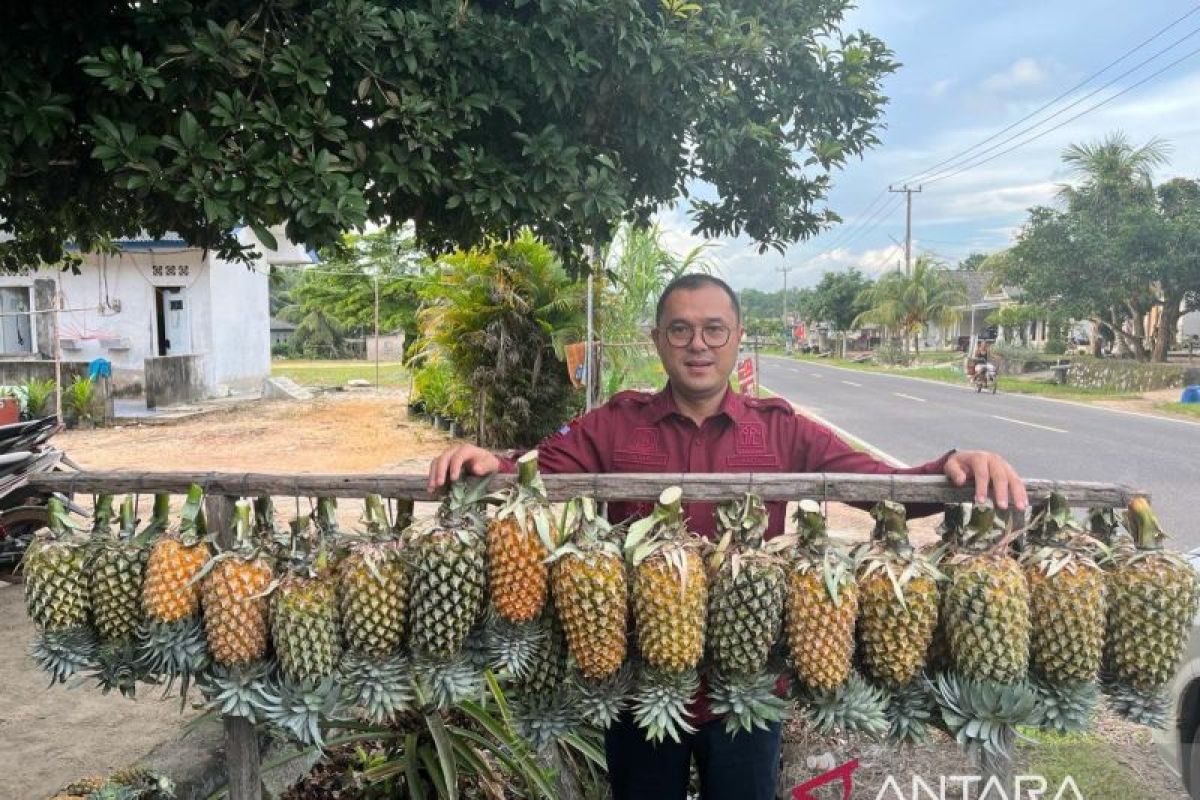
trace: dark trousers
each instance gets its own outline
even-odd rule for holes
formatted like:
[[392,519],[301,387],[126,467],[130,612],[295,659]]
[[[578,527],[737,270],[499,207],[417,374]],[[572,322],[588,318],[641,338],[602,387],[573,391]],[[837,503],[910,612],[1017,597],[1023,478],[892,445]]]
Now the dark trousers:
[[657,744],[649,742],[630,716],[624,714],[606,733],[606,754],[614,800],[686,800],[691,759],[695,758],[700,781],[701,800],[774,800],[778,775],[781,743],[781,725],[776,723],[767,731],[726,733],[723,720],[716,720],[700,726],[695,734],[682,734],[680,743],[667,739]]

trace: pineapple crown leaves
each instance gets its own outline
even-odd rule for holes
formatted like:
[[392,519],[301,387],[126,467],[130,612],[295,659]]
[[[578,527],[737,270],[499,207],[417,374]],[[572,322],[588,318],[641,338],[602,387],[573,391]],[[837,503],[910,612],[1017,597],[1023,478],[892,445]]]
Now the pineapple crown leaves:
[[144,528],[137,535],[138,544],[145,544],[168,530],[170,526],[170,493],[159,493],[154,495],[153,509],[151,516]]
[[113,509],[113,496],[109,494],[101,494],[94,497],[93,519],[91,532],[93,536],[102,537],[112,537],[112,527],[115,517]]
[[950,673],[941,673],[928,681],[928,687],[937,702],[942,720],[957,742],[973,756],[982,756],[984,760],[1008,761],[1016,738],[1032,741],[1018,732],[1017,727],[1030,724],[1037,719],[1037,694],[1027,683],[1000,684],[969,679]]
[[568,554],[582,557],[587,551],[598,550],[621,556],[622,552],[620,543],[624,533],[624,526],[611,524],[604,515],[599,512],[595,499],[588,497],[572,498],[565,506],[560,527],[562,533],[561,542],[546,560],[553,562]]
[[1124,516],[1124,524],[1134,539],[1139,551],[1157,551],[1163,549],[1163,543],[1167,537],[1147,499],[1140,496],[1130,501]]
[[189,488],[176,530],[176,534],[183,544],[190,546],[197,544],[207,538],[207,527],[203,511],[204,491],[198,484],[192,484]]
[[914,549],[908,539],[906,513],[903,505],[886,500],[877,503],[871,512],[876,521],[871,542],[861,547],[856,560],[860,565],[860,578],[865,578],[881,570],[887,576],[902,607],[907,608],[904,589],[907,584],[917,577],[926,577],[938,583],[943,583],[948,579],[928,558]]
[[1094,506],[1089,508],[1087,517],[1089,530],[1091,534],[1106,543],[1111,543],[1118,532],[1119,524],[1116,509],[1106,506]]
[[719,542],[709,557],[709,570],[714,574],[719,571],[728,558],[734,579],[738,577],[742,566],[750,562],[782,564],[784,560],[782,554],[794,548],[798,538],[792,535],[775,537],[764,544],[764,538],[769,522],[766,507],[761,498],[748,492],[742,499],[723,503],[716,510],[717,528],[722,534]]
[[557,546],[553,521],[546,489],[538,470],[538,452],[532,449],[517,460],[518,480],[508,489],[489,495],[488,499],[500,503],[495,519],[513,518],[522,532],[527,535],[531,532],[526,529],[528,521],[532,519],[536,534],[548,552],[553,552]]
[[826,520],[817,502],[810,499],[805,499],[800,502],[793,518],[797,525],[799,543],[802,550],[815,555],[822,553],[828,548],[829,544]]
[[[241,498],[235,504],[232,522],[233,531],[232,546],[225,548],[220,548],[218,552],[210,558],[204,564],[189,581],[188,586],[202,581],[220,562],[234,558],[249,561],[257,557],[263,549],[256,540],[256,528],[252,521],[252,506],[250,502]],[[259,596],[269,593],[272,586]]]
[[623,549],[635,566],[669,544],[701,547],[706,543],[689,532],[682,510],[682,489],[676,485],[662,491],[656,504],[649,516],[629,524]]
[[451,482],[449,489],[438,510],[435,523],[427,533],[440,529],[454,530],[464,543],[471,537],[481,535],[485,527],[484,504],[488,497],[487,488],[492,476],[490,474],[479,478],[467,477]]

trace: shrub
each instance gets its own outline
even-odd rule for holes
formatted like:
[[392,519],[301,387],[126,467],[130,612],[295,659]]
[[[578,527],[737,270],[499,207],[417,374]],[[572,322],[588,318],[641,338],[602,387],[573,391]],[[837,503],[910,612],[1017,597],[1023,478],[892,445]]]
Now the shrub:
[[75,422],[91,422],[94,417],[95,389],[94,385],[90,379],[84,376],[78,376],[70,386],[64,398],[65,407]]
[[27,417],[32,419],[46,416],[49,412],[51,402],[56,390],[56,382],[52,379],[39,380],[30,378],[22,386],[26,398],[25,410]]

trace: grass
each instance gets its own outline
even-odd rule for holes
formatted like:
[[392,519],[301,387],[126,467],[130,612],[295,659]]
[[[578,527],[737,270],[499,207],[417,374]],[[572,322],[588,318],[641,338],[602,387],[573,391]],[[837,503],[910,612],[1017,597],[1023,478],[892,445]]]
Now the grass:
[[1194,403],[1187,404],[1175,402],[1156,403],[1154,408],[1168,413],[1188,416],[1200,419],[1200,404]]
[[[1033,731],[1031,736],[1037,740],[1035,744],[1020,742],[1017,748],[1017,758],[1028,765],[1020,768],[1021,774],[1044,777],[1047,784],[1046,797],[1054,797],[1069,775],[1075,783],[1081,795],[1089,800],[1124,800],[1147,796],[1145,787],[1134,772],[1114,758],[1110,747],[1095,734],[1057,735]],[[1061,797],[1076,797],[1068,787]]]
[[[1138,395],[1106,389],[1096,389],[1055,384],[1001,375],[998,384],[999,391],[1018,394],[1027,394],[1062,399],[1086,401],[1100,399],[1118,400],[1123,399],[1136,399]],[[952,367],[929,366],[907,367],[891,367],[832,358],[822,358],[799,356],[800,359],[867,372],[900,375],[925,379],[966,386],[968,380],[960,371],[957,361]]]
[[[351,380],[360,379],[375,383],[375,366],[373,362],[354,360],[320,360],[316,361],[296,360],[274,360],[271,373],[274,377],[284,377],[289,378],[302,385],[323,387],[342,386]],[[399,362],[380,362],[379,380],[380,386],[406,386],[408,382],[408,373]]]

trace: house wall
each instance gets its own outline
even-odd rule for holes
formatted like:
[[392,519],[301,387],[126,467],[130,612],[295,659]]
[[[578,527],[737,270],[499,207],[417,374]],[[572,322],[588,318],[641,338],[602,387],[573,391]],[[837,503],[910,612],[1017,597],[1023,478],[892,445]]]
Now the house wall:
[[1200,311],[1185,314],[1180,318],[1179,325],[1179,340],[1182,341],[1188,337],[1196,336],[1200,338]]
[[[209,356],[206,361],[210,389],[218,395],[261,390],[263,382],[270,374],[270,352],[269,265],[261,262],[251,267],[214,258],[208,273],[208,295],[215,300],[208,308],[210,329]],[[257,243],[246,228],[239,232],[239,240],[249,244]]]
[[383,360],[401,360],[404,354],[405,338],[403,333],[388,335],[382,335],[377,339],[373,336],[365,337],[365,358],[373,362],[376,358],[376,351],[378,347],[378,359]]

